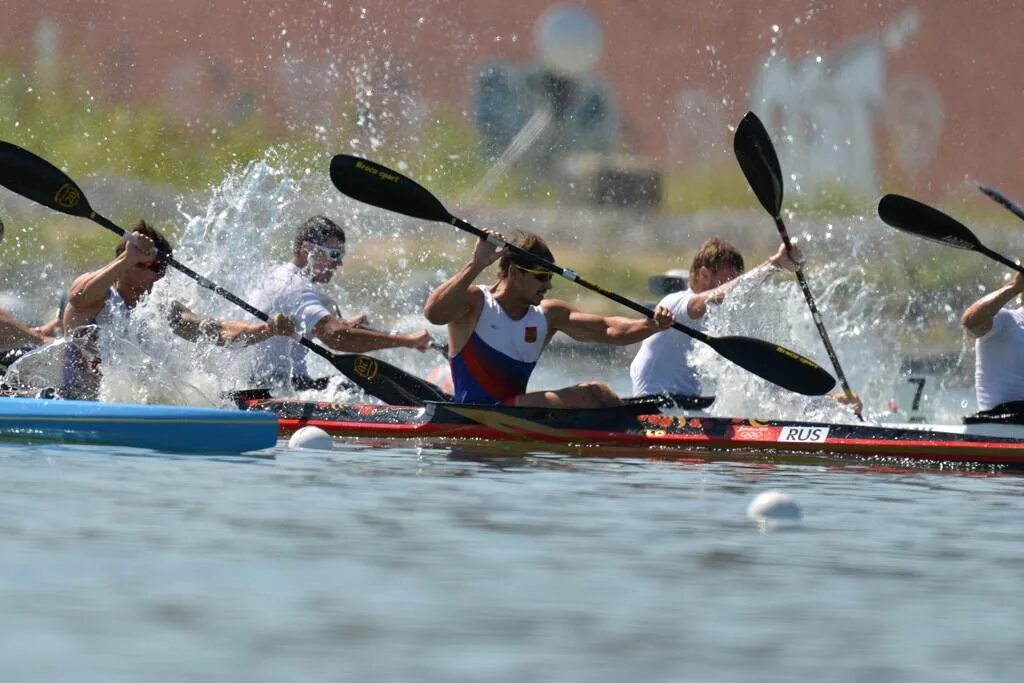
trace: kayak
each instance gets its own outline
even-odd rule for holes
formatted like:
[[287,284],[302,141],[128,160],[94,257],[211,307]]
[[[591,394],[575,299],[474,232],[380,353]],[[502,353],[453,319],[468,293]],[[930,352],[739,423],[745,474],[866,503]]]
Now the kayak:
[[254,399],[247,402],[247,409],[270,412],[277,415],[282,436],[306,426],[317,426],[333,436],[410,439],[511,441],[538,442],[585,449],[588,456],[636,455],[639,448],[658,458],[684,458],[710,451],[735,451],[754,457],[789,453],[892,458],[943,463],[971,463],[1024,466],[1024,425],[981,423],[961,425],[904,424],[881,426],[768,420],[665,413],[645,404],[602,409],[576,410],[435,403],[422,407],[306,402],[290,399]]
[[268,448],[277,444],[278,422],[276,416],[266,413],[209,408],[157,405],[140,405],[51,399],[0,397],[0,440],[32,443],[49,442],[135,447],[180,453],[217,453],[232,454]]

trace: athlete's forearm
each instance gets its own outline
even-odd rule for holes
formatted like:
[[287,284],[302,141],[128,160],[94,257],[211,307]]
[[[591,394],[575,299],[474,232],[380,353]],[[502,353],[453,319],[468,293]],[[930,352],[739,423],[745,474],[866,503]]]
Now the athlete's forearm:
[[354,353],[361,353],[383,349],[414,346],[412,335],[396,335],[355,327],[344,328],[340,326],[323,332],[317,336],[330,348],[336,351]]
[[1011,283],[986,295],[968,307],[961,318],[961,324],[976,336],[981,336],[991,329],[995,315],[1010,301],[1021,292]]
[[617,316],[605,318],[607,324],[604,341],[613,345],[628,345],[640,342],[653,334],[663,330],[651,318],[637,319]]

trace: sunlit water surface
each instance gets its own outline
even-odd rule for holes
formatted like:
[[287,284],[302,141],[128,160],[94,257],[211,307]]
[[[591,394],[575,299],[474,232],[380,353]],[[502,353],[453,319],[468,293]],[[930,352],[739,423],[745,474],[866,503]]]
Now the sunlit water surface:
[[[885,471],[864,463],[775,464],[732,461],[678,463],[649,460],[580,459],[540,452],[426,449],[338,442],[333,452],[291,451],[282,442],[269,458],[190,457],[68,446],[0,445],[0,679],[12,681],[335,681],[339,680],[498,681],[1018,680],[1023,636],[1019,583],[1024,567],[1022,478],[929,470]],[[804,510],[801,526],[764,531],[744,516],[752,497],[771,488],[788,491]]]

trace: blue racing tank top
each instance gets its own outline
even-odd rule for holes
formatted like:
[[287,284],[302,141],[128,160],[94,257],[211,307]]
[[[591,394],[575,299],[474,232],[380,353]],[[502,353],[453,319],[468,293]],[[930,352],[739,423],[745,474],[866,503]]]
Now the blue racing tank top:
[[540,306],[530,306],[526,314],[519,320],[513,320],[495,299],[488,286],[480,286],[484,299],[484,304],[472,335],[463,348],[450,360],[454,389],[454,400],[459,403],[497,404],[507,402],[525,392],[529,379],[547,340],[548,328],[546,318]]

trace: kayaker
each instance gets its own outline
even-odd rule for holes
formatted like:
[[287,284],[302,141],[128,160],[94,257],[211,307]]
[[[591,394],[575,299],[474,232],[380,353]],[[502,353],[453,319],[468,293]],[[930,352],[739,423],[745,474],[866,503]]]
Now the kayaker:
[[[708,305],[721,303],[730,290],[742,282],[758,283],[782,269],[795,270],[796,265],[782,244],[776,253],[756,268],[744,274],[744,258],[733,245],[717,236],[704,241],[693,257],[689,272],[689,287],[684,290],[670,293],[660,300],[659,305],[669,309],[682,324],[703,331]],[[696,369],[686,359],[693,345],[693,338],[670,330],[652,336],[644,341],[630,367],[634,395],[666,394],[700,395],[701,388]],[[797,261],[802,261],[802,254],[794,243],[793,254]]]
[[[115,249],[115,258],[100,269],[83,274],[73,281],[62,313],[63,325],[67,335],[79,341],[66,345],[64,361],[64,384],[60,393],[67,398],[94,398],[99,391],[100,373],[95,327],[110,324],[117,318],[127,318],[138,303],[166,273],[166,263],[157,258],[157,248],[170,255],[172,246],[161,233],[144,221],[140,221],[131,229],[139,245],[123,239]],[[206,339],[218,345],[238,344],[249,345],[278,336],[290,337],[294,331],[292,321],[284,315],[276,315],[268,322],[249,322],[209,318],[198,315],[176,300],[168,307],[167,320],[174,333],[191,341]]]
[[962,315],[961,322],[971,336],[976,337],[975,386],[979,411],[1004,410],[1014,412],[1024,412],[1024,318],[1024,307],[1009,309],[1002,308],[1024,291],[1024,276],[1017,272],[1008,284],[982,297],[970,305]]
[[[329,299],[318,291],[315,285],[328,283],[342,265],[347,243],[344,230],[329,218],[319,215],[308,219],[298,227],[293,241],[291,262],[278,265],[252,297],[252,303],[260,309],[284,313],[295,320],[298,332],[307,337],[315,337],[334,351],[359,353],[390,348],[408,348],[425,351],[432,340],[425,329],[408,334],[392,334],[361,328],[366,319],[366,314],[345,320],[334,313]],[[317,386],[309,379],[306,361],[308,350],[290,339],[274,339],[260,348],[253,365],[252,380],[257,383],[291,384],[298,387]]]
[[[539,356],[555,333],[561,331],[576,340],[621,345],[636,343],[670,326],[674,318],[665,307],[658,307],[654,319],[607,317],[579,311],[565,301],[543,298],[551,288],[552,273],[538,267],[530,260],[497,248],[486,240],[478,240],[468,263],[431,293],[423,311],[430,323],[448,325],[455,401],[462,403],[472,403],[581,408],[613,406],[621,403],[619,396],[603,382],[589,382],[554,390],[526,392],[528,382]],[[546,243],[534,233],[519,233],[511,243],[550,262],[554,259]],[[477,285],[473,282],[487,267],[499,259],[499,278],[493,286]]]

